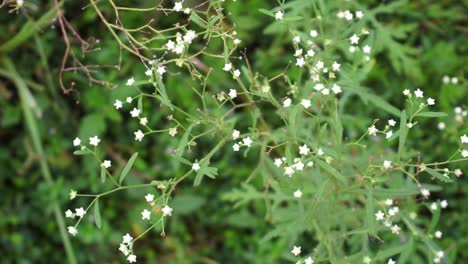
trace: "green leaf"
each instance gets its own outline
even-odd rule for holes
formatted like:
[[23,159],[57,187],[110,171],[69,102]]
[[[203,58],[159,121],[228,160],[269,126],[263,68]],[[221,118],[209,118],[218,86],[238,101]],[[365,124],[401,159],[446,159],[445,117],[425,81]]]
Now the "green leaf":
[[178,146],[177,147],[176,156],[180,157],[183,155],[184,151],[185,148],[188,141],[189,136],[191,131],[195,124],[194,122],[194,124],[190,125],[186,130],[184,134],[179,142]]
[[206,164],[200,163],[201,168],[200,169],[197,174],[194,181],[194,186],[199,186],[204,176],[206,176],[213,179],[218,175],[218,169],[214,167],[208,167]]
[[72,153],[75,155],[89,155],[93,153],[89,150],[77,150]]
[[424,113],[420,113],[415,116],[426,117],[444,117],[448,116],[448,114],[443,112],[422,112]]
[[201,27],[204,28],[206,27],[206,23],[200,18],[196,12],[191,12],[190,19],[192,21]]
[[138,100],[137,107],[140,111],[141,112],[143,112],[143,100],[142,102],[143,97],[141,95]]
[[299,16],[287,16],[289,17],[285,17],[284,20],[285,21],[298,21],[303,19],[303,17]]
[[269,16],[273,17],[275,16],[274,13],[268,10],[264,9],[260,8],[262,9],[258,9],[258,11]]
[[104,183],[106,179],[106,171],[105,167],[101,165],[101,181]]
[[435,170],[430,168],[426,168],[425,171],[426,171],[432,176],[438,179],[443,182],[453,182],[453,180],[448,177],[441,174]]
[[371,235],[376,235],[375,225],[374,220],[374,211],[373,192],[373,186],[371,183],[367,192],[366,209],[366,221],[368,230]]
[[101,219],[99,205],[99,199],[97,199],[94,206],[94,218],[96,226],[100,229],[101,227]]
[[323,169],[331,174],[340,181],[340,182],[345,183],[346,181],[345,177],[338,171],[325,162],[318,158],[315,159],[315,160],[318,165]]
[[387,248],[378,252],[376,257],[374,258],[377,260],[386,260],[389,258],[402,252],[406,249],[408,243],[401,243],[394,245]]
[[138,155],[138,152],[135,152],[128,161],[121,173],[119,180],[119,183],[120,185],[128,174],[133,165],[133,164],[136,159]]
[[399,139],[398,156],[398,160],[400,160],[402,155],[404,151],[404,146],[406,142],[407,132],[408,132],[407,123],[406,110],[404,110],[401,112],[400,121],[400,128],[399,130],[400,134]]
[[175,197],[170,203],[172,207],[177,208],[177,213],[175,214],[182,215],[186,215],[195,211],[199,209],[206,201],[204,197],[202,196],[197,195],[193,194],[183,194],[175,196]]

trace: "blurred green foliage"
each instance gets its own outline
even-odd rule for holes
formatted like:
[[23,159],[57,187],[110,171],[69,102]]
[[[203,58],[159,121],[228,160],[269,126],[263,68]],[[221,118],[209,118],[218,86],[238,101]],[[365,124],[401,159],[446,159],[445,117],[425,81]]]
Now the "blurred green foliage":
[[[57,84],[64,46],[57,22],[49,18],[43,26],[38,21],[53,6],[52,1],[26,1],[26,7],[18,12],[8,13],[9,7],[0,8],[0,46],[15,38],[28,23],[32,34],[7,51],[0,49],[0,58],[9,57],[32,93],[28,103],[36,120],[44,155],[38,155],[26,126],[19,93],[11,79],[0,74],[0,190],[0,252],[3,263],[63,263],[65,254],[53,212],[53,202],[60,202],[61,213],[67,209],[84,205],[66,201],[70,188],[92,192],[101,190],[99,172],[91,159],[72,156],[71,142],[74,137],[87,138],[98,133],[103,139],[106,153],[122,168],[136,148],[130,132],[138,127],[112,107],[114,99],[135,95],[133,91],[119,85],[114,89],[89,83],[85,76],[68,72],[64,77],[65,83],[75,82],[75,91],[64,95]],[[364,95],[368,88],[401,110],[404,106],[400,96],[403,89],[418,87],[437,100],[437,110],[449,113],[443,120],[448,128],[442,133],[433,119],[419,122],[424,132],[411,134],[408,144],[429,159],[438,160],[452,154],[461,134],[468,133],[467,125],[455,121],[454,106],[466,107],[467,89],[466,1],[368,1],[357,3],[343,1],[316,1],[333,14],[339,9],[362,9],[368,18],[367,23],[376,32],[369,41],[376,55],[368,74],[358,85],[363,95],[343,99],[344,121],[347,134],[357,134],[368,126],[367,120],[355,120],[356,116],[385,117],[382,110]],[[171,204],[176,210],[167,228],[170,232],[162,240],[157,229],[137,247],[138,257],[148,263],[284,263],[290,240],[287,236],[267,238],[273,228],[269,221],[287,221],[288,213],[276,215],[277,219],[265,219],[264,206],[260,200],[234,208],[226,198],[233,194],[233,186],[240,187],[256,165],[254,154],[240,163],[237,157],[221,154],[216,157],[218,170],[222,172],[216,180],[197,188],[190,188],[191,182],[182,184]],[[259,8],[270,10],[278,5],[276,1],[259,0],[241,1],[226,1],[226,13],[234,24],[253,68],[261,72],[270,72],[272,76],[281,72],[290,58],[281,55],[291,51],[286,35],[276,23],[259,12]],[[79,263],[117,263],[121,261],[116,245],[122,240],[120,230],[142,231],[144,227],[128,219],[138,219],[141,209],[134,205],[143,198],[143,190],[120,192],[118,199],[101,200],[102,229],[98,231],[91,220],[80,225],[80,239],[71,240]],[[456,185],[446,185],[442,198],[449,201],[449,209],[443,213],[439,228],[445,231],[441,246],[452,249],[450,256],[455,264],[468,259],[468,237],[467,182],[465,174]],[[68,0],[63,6],[66,17],[81,35],[95,41],[97,50],[83,57],[87,64],[117,65],[121,50],[91,8],[81,9],[86,3]],[[138,151],[144,159],[138,159],[135,165],[137,173],[127,181],[138,183],[161,177],[170,178],[174,164],[163,147],[174,139],[166,135],[139,143]],[[96,78],[122,84],[128,76],[143,77],[144,68],[137,58],[123,51],[121,69],[105,68],[96,72]],[[192,101],[195,95],[183,87],[191,82],[191,78],[183,76],[169,83],[174,103],[193,110],[197,107]],[[170,25],[177,22],[176,18],[163,17],[149,13],[145,16],[128,14],[123,21],[128,28],[137,27],[152,18],[158,23]],[[39,161],[46,161],[52,173],[53,183],[45,181],[39,167]],[[166,123],[167,113],[152,110],[150,123]],[[299,13],[305,1],[287,1],[290,14]],[[443,75],[459,77],[459,84],[442,84]],[[322,33],[332,35],[338,32],[327,32],[327,25],[337,22],[333,16],[327,16]],[[129,6],[150,6],[149,1],[126,1]],[[217,86],[223,82],[214,80],[210,85]],[[79,55],[80,46],[72,46]],[[460,167],[467,174],[466,163]],[[421,258],[411,263],[425,263]],[[413,142],[421,142],[420,146],[411,146]],[[185,1],[190,5],[197,1]]]

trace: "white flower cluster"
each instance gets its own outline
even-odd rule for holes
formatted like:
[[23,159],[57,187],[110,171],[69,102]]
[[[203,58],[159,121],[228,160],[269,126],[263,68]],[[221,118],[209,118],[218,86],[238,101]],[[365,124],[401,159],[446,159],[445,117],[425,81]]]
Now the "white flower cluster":
[[[375,212],[376,220],[379,221],[383,221],[384,226],[390,229],[393,234],[397,234],[398,235],[400,233],[401,229],[397,224],[392,223],[392,220],[395,221],[397,220],[395,218],[399,212],[399,208],[400,207],[394,206],[390,208],[385,213],[379,210],[376,214]],[[393,200],[389,199],[388,198],[385,202],[386,207],[387,206],[392,206],[393,204]]]
[[132,263],[136,262],[136,255],[133,254],[133,237],[129,234],[127,232],[127,234],[123,236],[122,240],[123,240],[119,247],[119,251],[123,253],[127,258],[128,263]]
[[361,19],[364,17],[364,13],[363,12],[359,10],[354,13],[354,15],[350,10],[346,10],[344,11],[338,11],[336,15],[337,17],[338,18],[343,19],[348,21],[352,21],[354,19]]
[[[253,142],[254,141],[250,138],[252,137],[246,137],[236,143],[232,146],[233,150],[233,151],[238,152],[242,146],[244,146],[248,148],[250,148]],[[233,130],[232,137],[233,140],[236,140],[240,138],[240,131],[236,130]]]
[[183,36],[179,31],[176,35],[175,43],[173,40],[169,40],[165,45],[166,49],[171,52],[177,54],[182,54],[189,46],[192,42],[197,36],[196,32],[192,30],[188,30]]
[[[298,256],[301,254],[301,247],[299,246],[293,246],[293,249],[291,251],[292,254],[297,257]],[[297,262],[297,263],[312,264],[314,263],[314,261],[312,257],[310,256],[306,258]]]

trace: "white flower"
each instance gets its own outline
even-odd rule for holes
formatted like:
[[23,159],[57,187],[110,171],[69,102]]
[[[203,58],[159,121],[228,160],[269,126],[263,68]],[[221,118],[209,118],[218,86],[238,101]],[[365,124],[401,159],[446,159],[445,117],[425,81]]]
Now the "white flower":
[[132,254],[130,254],[127,258],[127,259],[129,263],[133,263],[136,262],[136,255]]
[[161,210],[163,214],[163,216],[171,216],[172,214],[173,209],[167,205],[165,205]]
[[293,38],[293,42],[295,43],[299,43],[301,40],[300,36],[296,36]]
[[123,243],[130,244],[132,242],[133,238],[132,236],[127,233],[124,237],[123,235]]
[[122,243],[121,245],[120,243],[119,250],[120,251],[126,256],[129,254],[129,250],[127,246],[126,245]]
[[297,58],[296,61],[296,66],[301,67],[303,67],[305,64],[304,58]]
[[427,100],[427,104],[430,105],[434,105],[435,103],[435,99],[429,97]]
[[145,71],[145,75],[148,76],[152,76],[152,69],[148,69]]
[[459,177],[464,174],[463,173],[461,170],[462,169],[456,169],[455,168],[454,173],[457,177]]
[[73,145],[75,146],[79,146],[81,144],[81,140],[77,137],[73,140]]
[[335,61],[332,65],[332,67],[333,71],[340,71],[341,64],[340,64]]
[[350,38],[351,44],[358,44],[360,38],[355,34],[351,37]]
[[280,167],[281,166],[283,162],[282,163],[282,159],[278,158],[277,157],[274,161],[274,164],[278,167]]
[[106,160],[100,165],[103,167],[107,169],[107,168],[111,167],[111,161],[110,160]]
[[185,8],[184,11],[185,14],[190,14],[191,10],[190,8]]
[[389,121],[388,119],[388,124],[393,127],[394,126],[396,125],[396,121],[392,119],[390,119]]
[[462,150],[462,151],[461,155],[465,158],[468,157],[468,150]]
[[250,137],[245,138],[243,140],[243,144],[248,147],[251,147],[251,145],[253,142]]
[[443,235],[441,231],[437,230],[434,234],[436,238],[440,239],[442,236]]
[[235,41],[233,41],[235,45],[237,45],[241,43],[241,40],[237,38],[235,39],[233,40]]
[[69,208],[65,213],[66,218],[74,218],[74,214],[73,213]]
[[415,91],[414,92],[415,96],[418,98],[423,98],[423,90],[422,92],[419,88]]
[[97,136],[93,136],[95,137],[90,137],[89,139],[90,145],[97,146],[99,144],[100,140]]
[[302,155],[308,155],[310,151],[309,147],[305,144],[304,145],[299,147],[299,154]]
[[183,38],[185,43],[186,43],[190,44],[194,38],[195,39],[197,37],[196,32],[192,30],[188,30],[184,36]]
[[145,196],[145,200],[149,203],[153,201],[154,199],[154,195],[152,194],[148,194]]
[[444,209],[447,208],[448,204],[447,200],[442,200],[440,203],[440,207]]
[[338,94],[342,92],[342,91],[341,87],[336,84],[333,84],[332,89],[332,91],[336,94]]
[[290,98],[286,98],[283,102],[283,107],[285,108],[290,107],[291,103],[291,99]]
[[284,16],[284,13],[280,11],[279,11],[275,13],[275,19],[278,20],[282,20]]
[[410,91],[407,89],[406,88],[403,92],[403,94],[407,96],[408,95],[410,95]]
[[322,69],[324,67],[324,63],[322,61],[318,61],[315,66],[317,69]]
[[230,63],[226,63],[223,68],[224,71],[230,71],[232,68],[232,64]]
[[168,134],[173,137],[177,134],[177,127],[172,127],[174,128],[169,128]]
[[304,264],[313,264],[314,262],[312,258],[312,257],[309,256],[309,257],[304,260]]
[[324,152],[320,147],[317,152],[318,157],[319,156],[321,156],[325,153]]
[[311,101],[308,99],[302,99],[301,104],[303,107],[307,109],[308,108],[311,106]]
[[389,131],[387,132],[386,133],[386,139],[390,139],[392,137],[393,133],[393,131]]
[[369,54],[371,51],[371,47],[367,45],[366,44],[363,48],[363,52],[367,54]]
[[384,218],[384,213],[382,211],[378,211],[375,215],[376,216],[376,220],[383,220]]
[[328,95],[330,93],[329,89],[324,89],[321,91],[323,95]]
[[311,49],[307,51],[307,56],[312,57],[315,55],[315,52]]
[[363,262],[366,264],[367,264],[371,263],[372,259],[368,256],[366,256],[363,258]]
[[195,172],[199,171],[201,167],[200,166],[198,162],[194,163],[192,165],[192,170],[196,171]]
[[166,67],[165,66],[161,66],[159,67],[158,67],[157,71],[160,76],[162,76],[165,72],[166,74]]
[[310,36],[313,38],[317,37],[318,35],[318,34],[317,30],[311,30],[310,32]]
[[376,136],[376,134],[378,131],[378,130],[375,126],[374,124],[373,126],[369,127],[368,130],[369,135]]
[[121,101],[120,100],[116,100],[114,104],[115,108],[118,109],[122,108],[123,105]]
[[75,211],[76,215],[81,218],[82,217],[86,214],[86,211],[82,208],[84,207],[79,207],[81,208],[76,208]]
[[395,225],[394,224],[391,228],[392,233],[395,234],[399,234],[401,229],[400,228],[399,226]]
[[387,206],[391,206],[393,204],[393,200],[391,199],[387,199],[385,202],[385,203]]
[[393,209],[392,207],[391,209],[389,209],[388,213],[390,216],[394,216],[396,213]]
[[301,252],[301,247],[294,246],[292,250],[291,251],[292,254],[296,256],[298,256]]
[[145,117],[144,117],[140,119],[140,124],[142,125],[146,125],[148,123],[148,119]]
[[239,70],[237,68],[233,73],[233,78],[238,78],[240,75],[241,74]]
[[68,228],[68,232],[73,236],[74,236],[78,233],[77,229],[73,226],[69,226]]
[[388,169],[392,167],[391,165],[391,161],[385,160],[383,164],[383,167],[386,169]]
[[144,136],[144,133],[140,130],[139,130],[135,132],[134,131],[135,140],[139,141],[143,141],[142,140]]
[[133,85],[135,82],[134,78],[133,77],[129,79],[128,78],[126,85],[129,86]]
[[136,108],[134,108],[130,113],[132,117],[138,117],[140,113],[140,110]]
[[301,198],[302,196],[302,192],[300,190],[296,190],[294,193],[294,197],[297,198]]
[[301,55],[302,55],[303,51],[302,49],[298,49],[297,51],[296,49],[294,56],[297,57]]
[[437,209],[437,204],[434,202],[433,202],[430,207],[431,210],[436,211]]
[[179,12],[183,9],[182,2],[175,2],[174,9],[173,7],[174,11]]
[[465,133],[464,135],[460,137],[461,143],[463,144],[468,143],[468,137]]
[[237,91],[234,89],[230,89],[230,90],[229,94],[228,94],[231,99],[233,99],[237,97]]
[[420,190],[421,195],[425,197],[426,198],[428,198],[430,195],[430,191],[427,189],[424,188]]
[[289,167],[285,167],[285,174],[290,177],[292,177],[292,176],[294,173],[294,168],[293,170],[292,166],[287,166]]
[[299,171],[303,170],[304,166],[304,164],[300,161],[299,161],[293,165],[295,169]]
[[238,151],[240,150],[240,145],[236,143],[233,145],[233,151],[237,152]]
[[356,18],[360,19],[364,16],[363,12],[359,10],[360,11],[356,11],[355,14]]
[[150,220],[151,212],[146,209],[145,209],[141,212],[142,218],[142,220]]
[[131,103],[132,102],[132,98],[131,97],[127,97],[126,100],[127,103]]
[[387,263],[388,264],[396,264],[396,262],[394,261],[395,260],[389,259]]
[[235,139],[239,138],[240,134],[240,131],[237,130],[233,130],[232,136],[233,140],[237,140]]

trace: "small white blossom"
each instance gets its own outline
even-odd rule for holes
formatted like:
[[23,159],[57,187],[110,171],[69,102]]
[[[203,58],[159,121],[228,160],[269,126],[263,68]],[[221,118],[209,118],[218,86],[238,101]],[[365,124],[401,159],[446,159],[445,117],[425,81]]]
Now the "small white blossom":
[[394,126],[396,125],[396,121],[392,119],[390,119],[389,121],[388,119],[388,124],[393,127]]
[[436,238],[440,239],[441,237],[442,239],[442,235],[443,235],[441,231],[437,230],[434,234]]
[[135,140],[139,141],[143,141],[142,140],[144,136],[144,133],[140,130],[139,130],[135,132],[134,131]]
[[90,137],[89,139],[90,145],[97,146],[99,144],[100,140],[97,136],[93,136],[95,137]]
[[182,2],[175,2],[174,9],[173,7],[174,11],[179,12],[183,9]]
[[435,105],[435,99],[432,98],[428,98],[427,100],[427,104],[430,105]]
[[307,51],[307,56],[312,57],[315,55],[315,52],[311,49]]
[[318,157],[319,156],[321,156],[325,153],[324,152],[320,147],[317,152]]
[[150,220],[151,214],[151,212],[146,209],[145,209],[141,212],[142,218],[142,220]]
[[111,167],[111,161],[110,160],[106,160],[100,165],[103,167],[107,169],[107,168]]
[[283,162],[282,163],[282,159],[278,158],[277,157],[274,161],[274,164],[278,167],[280,167],[281,166]]
[[389,169],[393,166],[391,166],[391,161],[385,160],[383,164],[384,169]]
[[294,193],[294,197],[297,198],[301,198],[302,196],[302,192],[300,190],[296,190]]
[[136,108],[134,108],[130,113],[132,117],[138,117],[140,113],[140,110]]
[[294,175],[294,171],[293,167],[289,166],[284,168],[285,170],[285,174],[290,177],[292,177],[293,173]]
[[133,77],[129,79],[128,78],[126,85],[129,86],[133,85],[135,82],[134,78]]
[[192,166],[192,170],[195,170],[193,171],[198,172],[199,171],[201,167],[200,167],[199,163],[195,162],[197,163],[193,163]]
[[73,226],[69,226],[68,228],[68,232],[73,236],[74,236],[78,233],[77,229]]
[[127,103],[131,103],[132,102],[132,98],[131,97],[127,97],[126,100]]
[[318,35],[318,34],[317,30],[311,30],[310,32],[310,36],[313,38],[317,37]]
[[368,134],[374,136],[376,136],[376,134],[378,131],[378,129],[374,126],[376,125],[372,125],[372,126],[368,128]]
[[283,102],[283,107],[286,108],[291,106],[291,102],[292,102],[290,98],[286,98]]
[[311,106],[311,101],[308,99],[302,99],[301,104],[303,107],[307,109],[308,108]]
[[324,67],[324,62],[320,61],[318,61],[315,66],[316,68],[320,70],[321,69]]
[[133,238],[130,234],[127,233],[124,237],[123,235],[123,243],[130,244],[132,242]]
[[86,214],[86,211],[82,208],[84,207],[79,207],[81,208],[76,208],[75,211],[76,215],[81,218],[82,217]]
[[463,171],[462,173],[461,169],[455,169],[454,173],[457,177],[461,177],[459,176],[463,175]]
[[366,44],[363,48],[363,52],[367,54],[369,54],[371,51],[371,47],[367,45]]
[[332,65],[332,67],[333,71],[340,71],[341,64],[340,64],[335,61]]
[[399,234],[401,229],[400,228],[398,225],[393,225],[391,228],[391,230],[393,234],[397,234],[397,235]]
[[240,75],[241,74],[239,70],[237,68],[233,73],[233,78],[238,78]]
[[291,251],[291,252],[294,256],[298,256],[301,252],[301,247],[294,246],[292,250]]
[[440,207],[443,209],[447,208],[448,204],[447,200],[442,200],[440,203]]
[[297,58],[296,61],[296,66],[301,67],[303,67],[305,64],[304,58]]
[[415,96],[418,98],[423,98],[423,90],[422,92],[419,88],[415,91],[414,92]]
[[355,12],[355,14],[356,18],[361,19],[364,15],[365,14],[361,11],[359,10]]
[[73,140],[73,145],[75,146],[79,146],[81,144],[81,140],[77,137]]
[[376,216],[376,220],[383,220],[384,218],[384,213],[382,211],[378,211],[375,215]]
[[336,94],[338,94],[342,92],[342,91],[341,87],[336,84],[333,84],[332,89],[332,91]]
[[65,217],[68,218],[74,218],[74,216],[73,212],[69,209],[65,212]]
[[460,137],[461,143],[463,144],[468,143],[468,137],[465,133],[464,135]]
[[253,142],[250,137],[245,138],[243,140],[243,144],[248,147],[251,147],[251,145]]
[[407,89],[406,88],[403,92],[403,94],[407,96],[408,95],[410,95],[410,91]]
[[158,67],[157,71],[160,76],[162,76],[165,72],[166,74],[166,67],[165,66],[161,66],[159,67]]
[[136,262],[136,255],[132,254],[131,254],[127,257],[127,261],[130,263],[132,263]]
[[299,154],[302,155],[308,155],[310,151],[309,147],[305,144],[304,145],[299,147]]
[[351,37],[350,38],[351,44],[358,44],[360,38],[355,34]]
[[165,205],[161,210],[163,214],[163,216],[171,216],[172,214],[173,209],[167,205]]
[[233,151],[237,152],[238,150],[239,152],[240,148],[239,144],[235,143],[233,146]]
[[140,124],[143,125],[147,125],[148,121],[149,120],[145,117],[144,117],[140,119]]
[[389,206],[393,205],[393,200],[391,199],[386,199],[385,203],[388,207]]
[[386,139],[390,139],[393,135],[393,131],[390,131],[386,132]]
[[150,203],[151,202],[154,200],[154,195],[152,194],[147,194],[145,197],[146,202]]
[[388,264],[396,264],[396,262],[394,261],[395,260],[389,259],[387,263]]
[[428,198],[430,195],[430,191],[427,189],[424,188],[420,190],[421,195],[426,198]]
[[235,139],[239,138],[240,134],[240,131],[237,130],[233,130],[232,136],[233,140],[237,140]]
[[226,72],[231,70],[232,68],[232,64],[230,63],[226,63],[223,68],[224,72],[225,70]]
[[231,99],[233,99],[237,97],[237,91],[234,89],[230,89],[230,90],[229,94],[228,94]]
[[275,19],[278,20],[283,20],[284,16],[284,13],[281,11],[279,11],[275,13]]
[[121,101],[120,100],[116,100],[114,104],[115,108],[118,109],[122,108],[123,105]]

